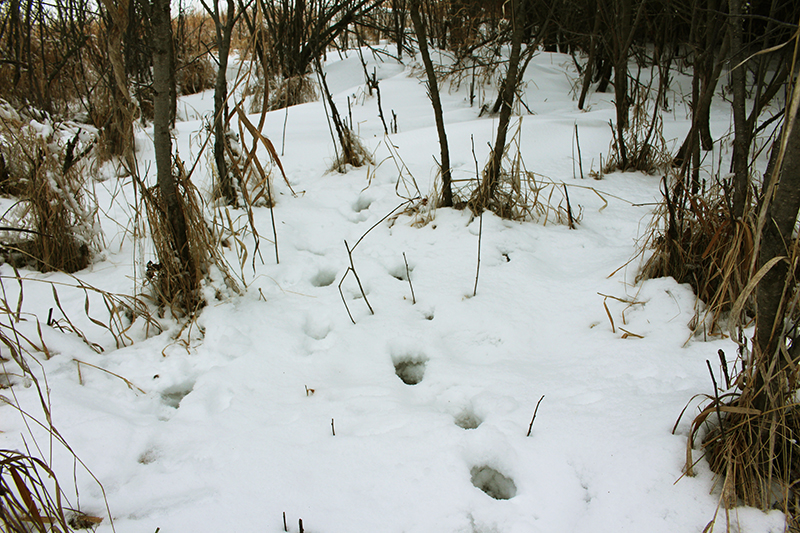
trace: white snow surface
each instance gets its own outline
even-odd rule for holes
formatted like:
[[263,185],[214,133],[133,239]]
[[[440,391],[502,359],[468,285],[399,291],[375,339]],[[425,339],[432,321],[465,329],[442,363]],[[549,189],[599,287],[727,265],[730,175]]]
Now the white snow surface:
[[[396,113],[400,132],[384,137],[375,97],[366,95],[358,56],[329,57],[325,72],[343,117],[350,97],[356,132],[373,155],[374,164],[341,174],[328,171],[335,152],[321,101],[269,113],[263,131],[278,149],[296,197],[274,171],[279,264],[275,260],[269,209],[255,209],[263,260],[254,252],[252,236],[242,236],[250,255],[241,269],[233,251],[226,256],[247,287],[242,295],[211,301],[190,328],[164,318],[165,333],[149,337],[134,323],[134,344],[117,349],[112,337],[86,319],[84,291],[57,286],[63,311],[104,353],[95,353],[73,333],[44,325],[50,309],[64,323],[47,281],[75,284],[69,276],[23,271],[23,317],[17,328],[37,340],[36,319],[52,356],[30,363],[49,395],[54,425],[103,486],[116,532],[283,532],[283,512],[293,533],[302,518],[305,531],[317,533],[412,532],[548,533],[699,532],[716,516],[719,495],[705,461],[698,462],[696,477],[682,476],[688,431],[699,401],[693,395],[712,392],[706,359],[718,370],[717,350],[735,358],[735,345],[726,339],[692,336],[688,325],[700,307],[689,287],[666,278],[634,283],[641,259],[633,260],[659,197],[659,176],[617,172],[597,181],[573,176],[574,123],[579,125],[584,174],[607,158],[613,105],[610,94],[592,94],[587,112],[578,111],[572,89],[578,77],[568,55],[540,53],[526,72],[526,113],[518,134],[526,168],[568,187],[572,206],[582,217],[575,230],[554,223],[514,222],[483,214],[479,281],[474,298],[480,220],[467,210],[439,209],[425,226],[407,213],[379,222],[404,200],[397,196],[399,168],[415,179],[423,195],[430,193],[439,153],[432,110],[419,73],[387,57],[365,56],[378,70],[384,114]],[[110,292],[131,294],[138,247],[131,238],[133,193],[129,177],[96,182],[106,245],[104,256],[76,277]],[[42,448],[75,507],[105,518],[96,531],[112,531],[101,489],[68,452],[6,404],[0,423],[0,448]],[[444,84],[443,100],[455,178],[475,176],[471,137],[480,167],[486,162],[498,119],[479,115],[478,104],[493,100],[489,86],[471,108],[465,85],[448,91]],[[175,127],[176,148],[188,165],[197,159],[213,104],[211,92],[180,99],[185,120]],[[748,532],[784,531],[784,515],[742,508],[730,512],[735,529]],[[344,242],[352,246],[374,225],[353,252],[353,261],[374,313],[369,311],[351,273],[341,285],[355,324],[351,323],[337,287],[350,265]],[[44,421],[35,387],[21,383],[3,394]],[[680,95],[663,129],[680,141],[689,125]],[[154,180],[153,152],[148,130],[138,134],[138,165]],[[20,295],[12,268],[1,266],[7,301],[16,304]],[[211,180],[206,154],[192,176],[207,198]],[[730,126],[730,114],[722,109],[711,126],[721,136]],[[91,294],[91,315],[103,318],[103,303]],[[82,364],[80,380],[75,359],[101,367],[131,382]],[[395,369],[405,370],[417,384],[405,384]],[[243,212],[231,210],[231,217],[245,227]],[[536,405],[542,397],[530,436],[526,436]],[[673,435],[672,428],[687,403],[689,407]],[[719,511],[717,529],[725,528],[724,511]],[[71,488],[75,471],[79,496]]]

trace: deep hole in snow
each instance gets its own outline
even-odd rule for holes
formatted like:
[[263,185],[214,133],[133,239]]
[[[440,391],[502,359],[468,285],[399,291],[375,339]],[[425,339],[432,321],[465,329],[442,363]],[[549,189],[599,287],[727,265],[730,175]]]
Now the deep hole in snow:
[[396,375],[407,385],[415,385],[421,382],[424,376],[426,362],[423,360],[416,360],[404,359],[402,360],[398,360],[394,363]]
[[513,498],[516,494],[517,489],[514,481],[491,467],[484,465],[485,466],[473,467],[471,470],[471,480],[473,485],[481,490],[491,497],[498,500],[507,500]]
[[475,429],[482,423],[481,419],[471,412],[465,411],[455,418],[455,424],[460,427],[467,430],[471,429]]
[[311,280],[312,285],[316,287],[324,287],[329,286],[335,281],[336,277],[336,272],[332,270],[320,270]]
[[161,398],[163,403],[170,407],[177,409],[185,396],[192,392],[194,383],[190,382],[164,389],[161,394]]

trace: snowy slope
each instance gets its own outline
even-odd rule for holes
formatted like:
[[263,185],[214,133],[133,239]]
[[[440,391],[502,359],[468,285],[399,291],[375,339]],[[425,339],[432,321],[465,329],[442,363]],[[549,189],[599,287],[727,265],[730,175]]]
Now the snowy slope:
[[[397,113],[399,132],[384,138],[375,97],[366,96],[358,57],[329,60],[326,76],[344,115],[349,95],[357,131],[372,154],[375,164],[343,174],[327,172],[335,154],[321,101],[270,113],[263,131],[278,147],[296,198],[276,175],[276,220],[281,264],[275,264],[268,209],[255,211],[264,262],[231,269],[246,278],[247,293],[206,307],[195,325],[180,334],[174,322],[158,337],[136,330],[136,344],[116,350],[112,338],[82,317],[83,292],[58,289],[66,311],[105,352],[97,355],[72,334],[44,326],[43,334],[54,355],[35,370],[46,373],[54,424],[103,485],[117,532],[283,531],[283,512],[293,532],[301,519],[308,532],[677,532],[701,531],[716,513],[718,494],[712,491],[712,475],[702,461],[695,478],[681,477],[691,406],[674,436],[671,427],[694,394],[712,390],[706,364],[721,348],[734,357],[732,342],[689,337],[697,304],[690,289],[668,278],[634,284],[638,260],[620,269],[635,254],[658,198],[659,177],[629,173],[584,180],[573,178],[573,125],[578,123],[585,173],[607,158],[613,109],[610,95],[592,95],[589,112],[579,112],[570,92],[576,76],[568,56],[541,53],[528,67],[525,99],[532,112],[519,125],[519,146],[527,168],[569,188],[570,200],[583,217],[575,230],[552,223],[514,222],[483,214],[479,281],[474,298],[480,220],[465,210],[438,209],[432,222],[421,226],[405,213],[378,224],[353,251],[353,261],[375,313],[371,315],[351,274],[341,284],[354,325],[336,288],[349,266],[344,240],[350,245],[404,201],[395,191],[413,175],[422,195],[428,195],[439,155],[433,117],[423,84],[403,64],[366,55],[378,70],[384,113]],[[442,94],[455,177],[474,178],[473,142],[481,168],[487,158],[497,119],[479,115],[463,89]],[[105,219],[107,256],[77,277],[106,290],[130,294],[137,245],[115,224]],[[176,144],[183,159],[194,162],[205,134],[200,116],[214,107],[209,93],[184,100],[187,120],[176,127]],[[51,288],[34,279],[70,281],[65,275],[25,272],[23,309],[28,314],[27,332],[55,306]],[[98,199],[113,218],[128,221],[133,195],[130,183],[113,179],[98,184]],[[747,532],[783,531],[783,515],[739,508],[733,515]],[[0,446],[20,449],[32,439],[18,412],[5,405]],[[84,471],[77,469],[81,509],[105,517],[101,490]],[[55,445],[53,465],[65,486],[73,478],[71,456]],[[34,387],[13,389],[21,408],[40,413]],[[139,167],[155,169],[146,131],[140,134]],[[665,131],[681,136],[688,125],[684,112],[666,118]],[[211,180],[204,155],[193,178],[207,192]],[[113,375],[82,365],[79,378],[76,358],[128,379],[139,391]],[[46,456],[50,448],[44,432],[30,428]],[[716,135],[728,127],[729,117],[723,114],[712,124]],[[9,301],[17,302],[18,287],[5,280]],[[530,436],[526,436],[534,410],[543,395]],[[112,531],[108,518],[96,530]]]

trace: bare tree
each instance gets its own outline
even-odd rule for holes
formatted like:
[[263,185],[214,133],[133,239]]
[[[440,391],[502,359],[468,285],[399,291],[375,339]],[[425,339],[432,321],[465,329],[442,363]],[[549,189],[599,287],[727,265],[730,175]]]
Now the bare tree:
[[[157,182],[159,193],[159,207],[168,222],[168,230],[173,250],[181,264],[186,286],[195,287],[197,282],[197,271],[192,256],[189,244],[186,218],[173,173],[170,127],[170,113],[174,80],[174,63],[171,58],[172,32],[170,13],[170,0],[150,0],[152,31],[154,111],[154,143],[157,171]],[[196,304],[194,291],[187,291],[183,296],[184,300],[181,304],[184,309],[193,309]]]
[[[277,0],[270,2],[259,0],[266,29],[271,45],[269,52],[272,56],[272,63],[277,71],[272,74],[280,76],[285,83],[289,80],[302,80],[310,71],[316,60],[322,57],[325,51],[337,38],[345,33],[352,24],[356,24],[380,4],[382,0],[344,0],[333,2],[322,0]],[[286,95],[275,95],[281,99],[281,107],[300,103],[303,90],[302,82],[287,82],[285,86]]]
[[225,158],[227,138],[227,126],[229,122],[227,76],[227,71],[233,28],[242,11],[237,12],[234,0],[226,0],[226,9],[224,16],[220,11],[218,2],[214,1],[211,6],[204,0],[199,0],[215,24],[218,68],[215,86],[214,104],[214,158],[217,174],[219,193],[229,205],[237,205],[237,196],[233,181]]
[[428,93],[433,107],[440,147],[441,160],[442,194],[439,204],[443,207],[452,207],[453,203],[449,149],[447,140],[437,79],[428,49],[425,25],[420,15],[419,0],[410,0],[410,12],[423,62],[426,70]]
[[469,202],[472,210],[478,212],[491,206],[494,202],[500,178],[503,157],[505,152],[508,127],[510,123],[516,93],[528,63],[544,37],[549,24],[550,14],[539,22],[539,32],[534,41],[528,43],[523,54],[524,35],[529,34],[528,27],[533,21],[529,20],[523,7],[524,0],[511,0],[507,5],[511,28],[511,50],[506,71],[495,106],[499,111],[497,134],[489,161],[484,169],[481,181]]

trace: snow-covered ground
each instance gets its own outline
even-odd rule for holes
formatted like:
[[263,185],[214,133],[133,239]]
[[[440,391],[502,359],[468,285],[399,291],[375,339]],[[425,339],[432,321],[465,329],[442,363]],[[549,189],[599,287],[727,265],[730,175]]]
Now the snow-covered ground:
[[[385,137],[374,98],[366,95],[359,57],[329,58],[326,76],[343,116],[350,96],[354,126],[375,163],[343,174],[328,171],[335,152],[321,101],[269,113],[263,130],[279,151],[296,198],[276,173],[276,223],[281,263],[275,264],[269,209],[255,210],[263,259],[253,259],[253,237],[242,236],[251,253],[242,269],[231,249],[231,270],[247,283],[244,295],[212,302],[187,330],[166,319],[167,332],[147,338],[142,326],[131,329],[136,343],[118,350],[111,336],[85,318],[85,292],[57,285],[61,307],[89,339],[106,349],[98,355],[73,333],[44,325],[50,310],[65,324],[48,281],[76,284],[69,276],[23,271],[23,320],[17,327],[35,339],[37,317],[52,358],[31,366],[45,379],[55,426],[103,485],[116,532],[283,532],[283,512],[291,530],[321,533],[392,532],[604,533],[702,531],[717,512],[718,495],[705,462],[698,463],[696,477],[682,477],[687,434],[697,399],[672,433],[681,410],[695,394],[712,391],[706,363],[722,349],[733,359],[736,347],[728,340],[692,337],[688,325],[699,307],[689,287],[665,278],[634,284],[639,260],[632,261],[659,197],[659,176],[617,172],[598,180],[575,178],[574,125],[578,125],[585,174],[608,157],[612,94],[591,95],[588,112],[578,111],[573,90],[577,76],[567,55],[540,53],[527,68],[525,102],[532,113],[512,124],[526,167],[556,184],[551,201],[562,202],[562,181],[581,220],[575,231],[554,223],[514,222],[483,214],[479,280],[474,297],[480,221],[467,210],[439,209],[427,224],[407,212],[380,223],[354,248],[353,261],[375,315],[370,312],[351,273],[341,287],[355,323],[351,322],[337,287],[350,266],[344,240],[351,246],[403,201],[396,191],[429,194],[439,154],[433,116],[424,85],[401,63],[366,55],[378,71],[384,114],[396,113],[399,132]],[[107,291],[132,294],[140,247],[132,240],[134,196],[129,180],[114,178],[95,184],[103,213],[106,256],[76,277]],[[463,88],[442,94],[455,178],[468,180],[486,162],[497,122],[471,105]],[[0,424],[0,448],[19,449],[38,444],[66,487],[74,477],[71,456],[6,405]],[[191,164],[198,156],[214,97],[209,93],[182,98],[175,143],[182,158]],[[100,488],[82,468],[75,469],[80,497],[71,492],[71,503],[94,515],[107,516]],[[782,514],[737,508],[730,516],[746,532],[783,531]],[[36,389],[22,384],[2,393],[43,421]],[[681,139],[689,123],[679,93],[674,114],[664,117],[667,140]],[[154,174],[152,146],[142,131],[137,155],[142,173]],[[7,301],[15,306],[20,292],[11,267],[0,266]],[[206,154],[192,177],[206,194],[211,185]],[[730,115],[724,106],[716,110],[712,129],[719,136],[730,127]],[[91,315],[104,316],[103,303],[90,293]],[[97,531],[112,531],[107,517]]]

